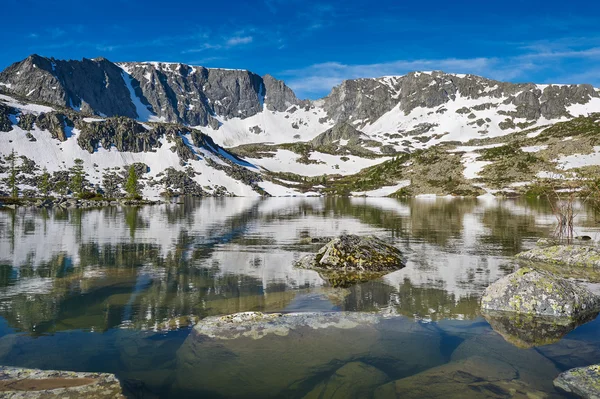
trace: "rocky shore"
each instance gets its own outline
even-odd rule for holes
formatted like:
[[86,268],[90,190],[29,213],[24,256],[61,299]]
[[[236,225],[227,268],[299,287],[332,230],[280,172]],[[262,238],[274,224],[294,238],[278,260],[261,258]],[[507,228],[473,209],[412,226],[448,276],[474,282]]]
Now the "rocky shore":
[[166,202],[159,200],[140,200],[121,198],[123,199],[90,200],[64,197],[54,199],[49,198],[45,199],[34,198],[12,199],[8,201],[2,201],[0,198],[0,209],[15,209],[19,207],[50,208],[60,208],[64,209],[71,208],[96,208],[114,206],[133,206],[158,205]]

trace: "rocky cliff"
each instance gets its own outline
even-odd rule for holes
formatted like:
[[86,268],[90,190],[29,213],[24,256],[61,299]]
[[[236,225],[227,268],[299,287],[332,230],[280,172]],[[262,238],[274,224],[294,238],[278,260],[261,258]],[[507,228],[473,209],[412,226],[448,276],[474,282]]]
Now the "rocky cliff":
[[30,99],[68,107],[101,116],[124,116],[141,120],[158,120],[188,124],[194,126],[211,126],[218,129],[219,123],[215,116],[225,119],[237,117],[246,118],[264,110],[283,111],[292,105],[300,103],[292,91],[282,82],[269,75],[262,77],[251,72],[242,70],[211,69],[175,63],[127,63],[115,64],[104,58],[65,61],[33,55],[24,60],[13,64],[0,74],[0,85],[10,92]]

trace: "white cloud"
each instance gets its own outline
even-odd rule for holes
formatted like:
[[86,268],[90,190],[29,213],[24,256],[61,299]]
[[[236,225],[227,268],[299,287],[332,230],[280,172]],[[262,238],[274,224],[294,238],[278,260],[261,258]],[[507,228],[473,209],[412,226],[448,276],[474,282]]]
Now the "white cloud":
[[239,45],[252,43],[254,37],[250,36],[235,36],[230,38],[226,41],[226,45],[231,47]]

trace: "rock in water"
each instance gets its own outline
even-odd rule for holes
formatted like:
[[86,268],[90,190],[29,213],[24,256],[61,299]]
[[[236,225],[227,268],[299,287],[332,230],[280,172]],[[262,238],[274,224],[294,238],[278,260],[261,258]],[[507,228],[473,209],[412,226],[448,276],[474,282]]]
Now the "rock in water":
[[406,266],[400,250],[373,236],[361,237],[354,235],[343,235],[330,241],[315,254],[304,257],[295,266],[299,268],[315,270],[335,286],[344,286],[377,278],[392,271],[398,270]]
[[77,372],[46,370],[27,369],[12,367],[0,367],[0,396],[4,398],[19,399],[23,398],[40,399],[76,399],[80,398],[101,399],[125,399],[118,379],[112,374]]
[[594,268],[600,269],[600,248],[586,245],[555,245],[547,247],[537,248],[515,255],[518,259],[564,265],[581,267]]
[[560,374],[554,381],[555,387],[583,398],[595,399],[600,398],[600,365],[592,365],[592,366],[577,368],[569,370]]
[[336,371],[333,376],[317,385],[313,390],[306,395],[303,399],[317,399],[321,398],[340,399],[362,398],[370,396],[374,389],[388,381],[388,378],[386,374],[374,367],[361,362],[350,362],[345,365]]
[[509,312],[537,316],[576,318],[600,310],[600,299],[586,288],[565,279],[546,272],[538,271],[528,268],[522,268],[517,271],[504,277],[487,287],[481,301],[482,312],[491,311]]
[[538,391],[519,379],[517,371],[510,364],[494,359],[490,359],[478,356],[453,362],[427,370],[421,373],[382,385],[374,391],[374,399],[395,398],[407,399],[412,398],[491,398],[542,398],[547,396],[542,392]]

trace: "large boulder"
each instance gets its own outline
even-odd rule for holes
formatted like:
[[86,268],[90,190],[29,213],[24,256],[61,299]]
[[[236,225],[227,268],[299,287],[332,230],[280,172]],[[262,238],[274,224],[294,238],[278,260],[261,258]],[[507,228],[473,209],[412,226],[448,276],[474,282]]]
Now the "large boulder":
[[334,286],[345,286],[360,282],[371,280],[393,271],[403,268],[406,265],[400,250],[382,240],[372,236],[362,237],[354,235],[343,235],[330,241],[315,254],[308,255],[301,259],[295,266],[299,268],[315,270]]
[[582,317],[600,309],[600,298],[592,293],[588,289],[568,280],[543,271],[539,271],[524,267],[504,277],[487,287],[481,301],[481,306],[483,313],[489,311],[519,313],[534,316],[542,316],[576,318]]
[[126,398],[122,393],[121,386],[117,378],[111,374],[74,372],[64,371],[28,369],[12,367],[0,367],[0,394],[1,398],[19,399],[23,398],[36,399],[76,399],[80,398],[101,399],[113,399]]
[[336,386],[349,395],[364,397],[363,393],[387,381],[383,373],[375,369],[379,364],[386,365],[386,370],[394,370],[394,377],[410,375],[441,364],[445,361],[440,349],[440,333],[404,317],[385,316],[374,313],[352,312],[322,312],[275,314],[246,312],[239,314],[205,318],[196,325],[177,353],[177,373],[169,395],[176,398],[191,393],[202,393],[209,397],[302,397],[311,393],[329,395]]
[[595,399],[600,398],[600,365],[592,365],[592,366],[577,368],[569,370],[560,374],[554,381],[554,386],[568,393],[573,394],[579,397],[587,399]]

